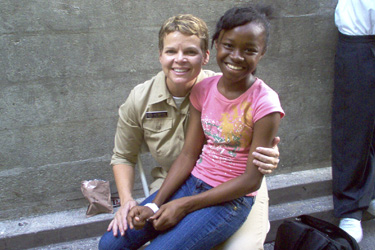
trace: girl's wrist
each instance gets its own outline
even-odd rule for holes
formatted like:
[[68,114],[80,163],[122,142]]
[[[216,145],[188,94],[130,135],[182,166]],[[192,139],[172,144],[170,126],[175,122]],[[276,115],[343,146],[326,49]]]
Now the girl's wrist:
[[145,206],[150,208],[154,213],[155,214],[159,209],[160,208],[156,205],[158,204],[152,203],[148,203],[143,206]]
[[180,198],[181,202],[181,204],[184,208],[184,210],[188,213],[190,213],[194,211],[199,209],[198,203],[197,202],[194,198],[194,196],[189,196],[191,197],[186,197]]

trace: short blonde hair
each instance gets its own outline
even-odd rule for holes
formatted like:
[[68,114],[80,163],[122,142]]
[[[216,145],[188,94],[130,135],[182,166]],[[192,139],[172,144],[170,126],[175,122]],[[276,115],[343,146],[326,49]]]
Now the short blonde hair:
[[178,31],[185,35],[196,35],[201,41],[201,48],[203,52],[208,51],[209,38],[207,24],[201,19],[190,14],[181,14],[169,18],[165,21],[161,28],[159,32],[159,51],[162,51],[164,46],[163,41],[166,35],[175,31]]

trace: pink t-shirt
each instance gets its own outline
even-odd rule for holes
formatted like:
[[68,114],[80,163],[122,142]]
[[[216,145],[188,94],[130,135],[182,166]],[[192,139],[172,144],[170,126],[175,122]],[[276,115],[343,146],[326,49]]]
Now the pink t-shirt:
[[[202,152],[191,174],[210,185],[215,187],[223,183],[244,173],[252,139],[254,123],[263,117],[274,112],[279,112],[283,118],[284,112],[279,102],[278,94],[269,87],[262,80],[257,79],[247,91],[237,98],[233,100],[229,100],[218,91],[217,85],[221,75],[205,79],[194,86],[190,95],[190,100],[192,104],[197,110],[201,112],[201,122],[207,142],[203,147]],[[257,193],[247,194],[253,196]]]

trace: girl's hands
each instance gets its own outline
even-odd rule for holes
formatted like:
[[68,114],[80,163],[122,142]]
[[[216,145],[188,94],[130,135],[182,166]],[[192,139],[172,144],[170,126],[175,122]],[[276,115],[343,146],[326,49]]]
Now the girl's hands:
[[130,229],[134,229],[138,230],[143,228],[147,221],[154,213],[151,208],[143,206],[134,206],[130,211],[127,216],[127,221]]
[[135,229],[137,230],[143,228],[147,221],[152,222],[155,229],[159,231],[163,231],[168,229],[174,226],[182,219],[186,216],[187,212],[186,205],[187,197],[174,200],[169,202],[161,206],[159,210],[154,214],[150,207],[140,206],[136,206],[132,208],[128,214],[127,219],[128,224],[130,229]]
[[159,210],[152,216],[149,219],[153,221],[153,226],[156,230],[161,231],[167,230],[168,229],[174,226],[181,220],[185,217],[188,212],[187,213],[186,205],[187,197],[183,198],[182,198],[171,201],[161,206]]

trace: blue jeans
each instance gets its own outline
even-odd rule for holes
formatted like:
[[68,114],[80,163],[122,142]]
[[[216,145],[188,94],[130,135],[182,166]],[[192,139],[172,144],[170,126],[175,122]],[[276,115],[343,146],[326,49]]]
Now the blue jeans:
[[[152,243],[145,248],[148,250],[158,250],[163,249],[174,250],[181,250],[186,249],[191,250],[195,249],[199,250],[210,249],[229,238],[243,223],[246,219],[250,211],[254,201],[254,197],[240,197],[240,198],[214,206],[204,208],[193,212],[187,215],[175,226],[165,231],[156,231],[150,222],[141,230],[127,230],[123,237],[119,232],[117,237],[114,237],[112,231],[104,233],[99,243],[99,250],[112,249],[110,250],[123,249],[137,249],[152,239]],[[213,188],[197,178],[191,175],[169,200],[172,200],[201,193]],[[152,202],[156,194],[156,192],[144,200],[141,205]]]

